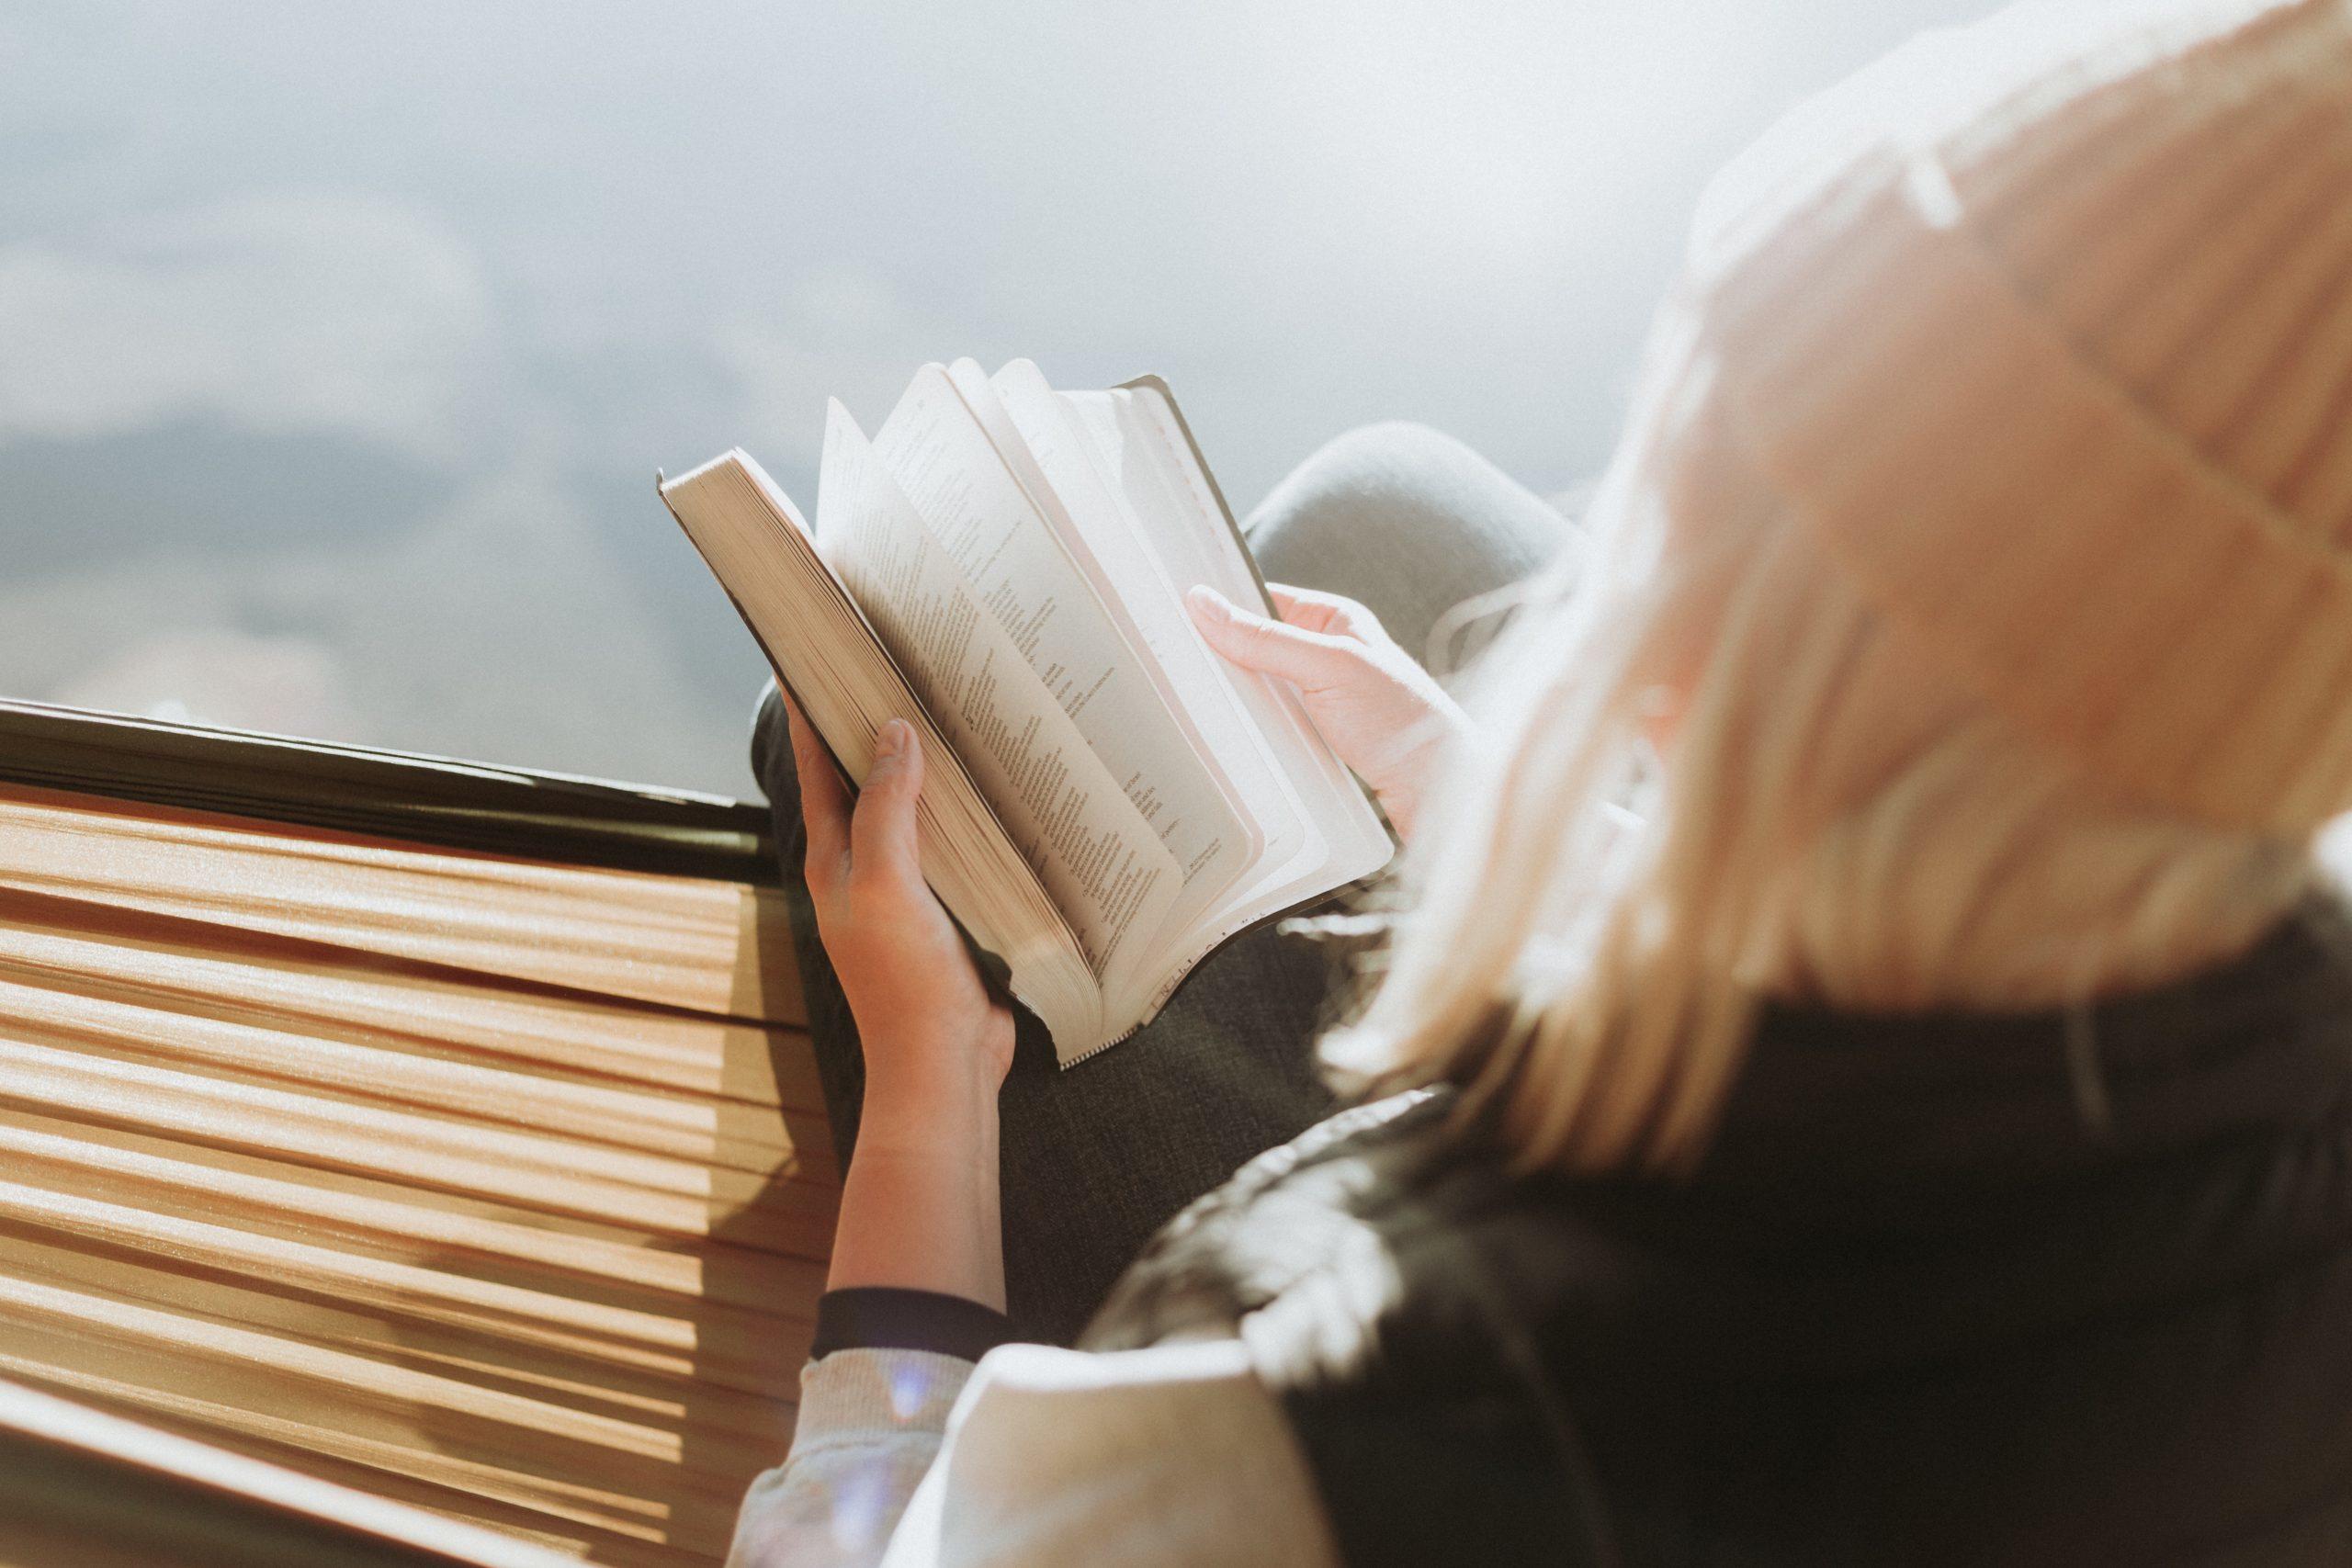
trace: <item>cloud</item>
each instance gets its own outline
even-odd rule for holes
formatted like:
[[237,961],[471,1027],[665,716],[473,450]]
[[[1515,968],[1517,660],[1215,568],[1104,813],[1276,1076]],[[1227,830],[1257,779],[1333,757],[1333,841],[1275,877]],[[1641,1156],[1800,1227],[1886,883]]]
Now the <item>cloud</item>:
[[789,283],[772,310],[737,319],[713,335],[714,351],[741,389],[744,430],[727,434],[770,463],[814,466],[820,447],[825,400],[838,396],[869,429],[877,426],[921,364],[967,351],[954,337],[919,321],[881,277],[859,267],[837,266],[810,270]]
[[212,418],[257,434],[328,430],[356,434],[431,457],[446,457],[462,443],[469,390],[481,379],[492,321],[490,298],[472,252],[430,216],[390,202],[349,197],[268,195],[141,220],[71,245],[36,241],[0,248],[0,437],[105,435],[184,418]]
[[[732,660],[719,670],[688,671],[632,565],[599,536],[545,459],[516,454],[397,533],[354,538],[324,530],[315,539],[245,550],[157,548],[91,559],[62,571],[21,577],[0,571],[0,669],[10,694],[266,729],[740,795],[752,788],[744,758],[752,705],[765,667],[747,633],[735,629]],[[706,579],[697,601],[700,615],[734,624],[722,592]]]

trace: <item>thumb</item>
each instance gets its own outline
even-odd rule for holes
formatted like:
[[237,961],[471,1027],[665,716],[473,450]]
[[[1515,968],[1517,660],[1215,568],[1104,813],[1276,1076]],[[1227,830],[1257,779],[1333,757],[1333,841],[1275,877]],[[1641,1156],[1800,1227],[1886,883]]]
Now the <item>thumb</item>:
[[1349,657],[1351,640],[1307,631],[1237,606],[1207,585],[1195,585],[1186,595],[1188,607],[1206,641],[1224,658],[1242,667],[1306,686],[1329,679],[1336,660]]
[[922,749],[911,727],[900,718],[888,720],[876,736],[875,759],[862,785],[851,822],[851,869],[853,876],[921,877],[916,811],[923,773]]

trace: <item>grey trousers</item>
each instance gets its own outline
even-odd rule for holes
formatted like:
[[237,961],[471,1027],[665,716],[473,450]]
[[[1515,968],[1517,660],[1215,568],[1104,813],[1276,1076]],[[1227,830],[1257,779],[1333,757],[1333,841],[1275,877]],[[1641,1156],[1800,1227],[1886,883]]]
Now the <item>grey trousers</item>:
[[[1311,1052],[1340,979],[1321,947],[1268,928],[1240,936],[1202,964],[1152,1023],[1125,1043],[1062,1071],[1036,1019],[1019,1008],[1015,1061],[1001,1094],[1001,1181],[1010,1314],[1027,1337],[1069,1344],[1145,1241],[1175,1213],[1260,1152],[1295,1136],[1334,1109]],[[1275,488],[1244,526],[1268,579],[1344,593],[1371,606],[1403,648],[1419,651],[1446,609],[1529,575],[1559,542],[1561,515],[1460,443],[1419,425],[1372,425],[1331,441]],[[851,1157],[863,1088],[863,1064],[854,1022],[820,945],[800,876],[805,846],[791,752],[779,703],[771,686],[754,725],[752,764],[770,801],[817,1059],[839,1148]]]

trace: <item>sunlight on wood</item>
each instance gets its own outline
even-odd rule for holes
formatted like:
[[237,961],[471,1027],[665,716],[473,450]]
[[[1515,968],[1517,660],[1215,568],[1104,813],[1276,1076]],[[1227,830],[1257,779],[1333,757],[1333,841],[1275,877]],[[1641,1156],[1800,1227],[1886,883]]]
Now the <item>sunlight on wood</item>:
[[838,1182],[775,890],[721,880],[533,862],[17,786],[0,787],[0,1375],[323,1481],[603,1563],[688,1565],[720,1558],[743,1485],[784,1454],[830,1235]]

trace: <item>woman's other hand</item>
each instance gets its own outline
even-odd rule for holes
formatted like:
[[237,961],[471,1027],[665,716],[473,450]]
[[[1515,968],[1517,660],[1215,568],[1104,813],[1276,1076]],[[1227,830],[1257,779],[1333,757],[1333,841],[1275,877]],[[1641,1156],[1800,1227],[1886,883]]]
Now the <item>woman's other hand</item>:
[[1399,836],[1410,840],[1428,783],[1445,746],[1469,730],[1467,716],[1426,671],[1388,636],[1368,607],[1344,596],[1278,584],[1268,585],[1281,621],[1235,604],[1204,584],[1186,595],[1193,618],[1209,644],[1227,660],[1244,668],[1289,682],[1297,688],[1311,717],[1339,757],[1372,788]]

